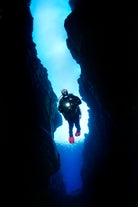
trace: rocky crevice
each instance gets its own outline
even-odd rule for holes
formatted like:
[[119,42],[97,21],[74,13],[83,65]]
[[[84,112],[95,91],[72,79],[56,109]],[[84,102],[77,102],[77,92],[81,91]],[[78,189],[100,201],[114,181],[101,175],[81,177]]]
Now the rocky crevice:
[[[132,8],[129,4],[129,12],[125,12],[120,4],[113,5],[107,1],[105,2],[93,2],[90,6],[89,1],[69,1],[72,8],[72,13],[65,19],[65,27],[68,36],[67,41],[67,45],[73,57],[81,68],[81,74],[78,80],[81,95],[90,108],[89,113],[89,129],[90,133],[86,136],[84,147],[84,162],[82,172],[83,184],[82,195],[78,198],[81,205],[89,206],[89,202],[95,207],[101,205],[101,202],[107,206],[117,206],[120,202],[124,207],[125,203],[129,206],[136,206],[137,190],[137,153],[136,149],[137,143],[137,128],[136,124],[137,116],[137,105],[136,94],[137,88],[136,71],[138,67],[137,55],[138,41],[137,19],[135,9],[132,13]],[[53,138],[54,131],[61,123],[61,118],[57,110],[57,98],[48,79],[47,69],[44,68],[37,56],[35,45],[32,39],[33,21],[29,8],[30,0],[24,1],[16,1],[7,3],[3,0],[0,4],[0,23],[1,31],[0,36],[2,56],[1,57],[1,79],[5,83],[1,82],[2,110],[1,114],[2,126],[2,151],[3,158],[1,164],[3,182],[2,183],[3,193],[6,203],[8,195],[15,205],[19,206],[18,200],[25,201],[30,199],[31,204],[33,199],[33,205],[40,206],[47,202],[46,188],[48,184],[50,176],[60,168],[60,156],[56,148]],[[36,200],[41,200],[41,204],[36,202]],[[112,9],[108,10],[107,4]]]

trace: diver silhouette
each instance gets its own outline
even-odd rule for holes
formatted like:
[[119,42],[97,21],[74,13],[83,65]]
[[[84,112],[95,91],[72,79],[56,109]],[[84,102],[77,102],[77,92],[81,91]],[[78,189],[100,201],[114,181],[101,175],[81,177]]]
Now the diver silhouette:
[[80,98],[79,97],[72,94],[73,93],[68,93],[68,91],[67,89],[63,89],[61,92],[62,95],[61,96],[59,100],[59,103],[58,108],[59,112],[63,115],[66,121],[68,121],[69,129],[69,142],[73,144],[74,143],[73,128],[75,124],[76,130],[75,136],[80,136],[81,127],[80,126],[81,111],[79,106],[82,102]]

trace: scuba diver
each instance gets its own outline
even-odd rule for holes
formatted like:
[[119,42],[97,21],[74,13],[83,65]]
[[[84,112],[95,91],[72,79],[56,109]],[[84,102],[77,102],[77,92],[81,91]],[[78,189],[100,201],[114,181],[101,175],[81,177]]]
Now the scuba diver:
[[69,141],[70,143],[74,143],[73,128],[75,124],[76,130],[75,136],[80,136],[81,127],[80,126],[81,111],[79,106],[82,102],[80,98],[76,96],[71,93],[69,94],[67,89],[63,89],[61,92],[62,94],[60,98],[58,108],[59,112],[63,115],[66,121],[68,121],[69,129]]

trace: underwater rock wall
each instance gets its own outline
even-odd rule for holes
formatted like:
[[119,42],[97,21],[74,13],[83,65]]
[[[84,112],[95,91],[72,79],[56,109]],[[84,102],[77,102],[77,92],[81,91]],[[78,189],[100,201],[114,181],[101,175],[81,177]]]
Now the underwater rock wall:
[[68,36],[67,41],[67,45],[72,55],[81,68],[81,75],[79,81],[81,95],[90,108],[89,113],[89,129],[90,133],[86,136],[84,147],[84,161],[82,173],[84,184],[83,196],[95,206],[99,206],[104,204],[107,206],[117,206],[119,201],[122,205],[134,206],[137,199],[137,190],[138,178],[135,173],[138,172],[137,163],[138,154],[136,153],[135,146],[138,144],[136,140],[136,133],[137,129],[136,124],[137,109],[136,94],[137,87],[136,80],[136,72],[138,64],[137,54],[138,42],[138,33],[137,26],[138,20],[135,9],[130,3],[125,5],[125,10],[123,2],[95,1],[86,1],[80,0],[79,3],[69,16],[65,19],[65,27]]
[[2,53],[1,64],[2,78],[4,82],[2,89],[3,99],[4,104],[3,113],[4,126],[3,128],[4,134],[2,150],[3,158],[2,166],[3,184],[3,192],[5,196],[9,196],[11,200],[16,204],[20,199],[20,202],[34,199],[34,202],[46,191],[50,176],[54,173],[57,172],[60,166],[60,157],[55,144],[53,137],[55,129],[61,124],[61,118],[57,110],[57,98],[53,91],[51,84],[48,79],[47,69],[43,67],[40,61],[37,57],[37,52],[32,38],[33,24],[33,19],[31,15],[29,6],[30,0],[27,1],[1,2],[0,8],[1,12],[0,26],[1,26],[1,46]]
[[[89,206],[89,202],[98,207],[101,203],[107,206],[116,206],[119,202],[123,207],[125,202],[129,206],[137,206],[137,188],[138,180],[137,176],[138,172],[137,163],[137,128],[136,124],[137,116],[137,105],[136,96],[137,88],[136,71],[138,67],[137,51],[138,47],[138,40],[137,19],[135,11],[130,4],[128,13],[118,1],[114,6],[110,1],[99,2],[91,2],[82,0],[74,2],[70,1],[73,9],[72,13],[68,16],[65,22],[65,28],[68,34],[67,45],[73,57],[81,68],[81,75],[79,81],[81,95],[90,108],[89,113],[89,129],[90,133],[86,136],[84,147],[84,162],[82,171],[83,183],[83,189],[81,198],[85,205]],[[41,197],[47,185],[50,175],[57,171],[60,166],[60,159],[53,140],[53,132],[61,123],[61,118],[58,113],[56,106],[57,98],[53,91],[47,75],[47,70],[42,66],[40,61],[37,57],[35,46],[32,40],[33,20],[29,8],[30,0],[24,1],[11,1],[7,2],[3,1],[0,4],[0,24],[1,30],[0,37],[2,54],[1,59],[1,87],[2,106],[1,108],[2,132],[2,160],[1,165],[3,197],[6,204],[8,195],[11,202],[13,201],[15,206],[24,200],[37,200],[36,195]]]

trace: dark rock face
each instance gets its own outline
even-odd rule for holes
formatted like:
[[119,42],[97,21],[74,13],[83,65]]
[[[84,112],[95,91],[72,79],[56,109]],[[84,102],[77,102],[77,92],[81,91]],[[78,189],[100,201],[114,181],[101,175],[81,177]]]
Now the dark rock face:
[[[79,79],[80,93],[89,106],[89,133],[86,138],[84,146],[84,163],[82,171],[83,185],[82,195],[78,198],[78,206],[95,207],[103,205],[110,206],[118,206],[118,202],[123,206],[136,207],[137,203],[138,170],[137,165],[137,105],[136,96],[137,88],[136,71],[138,67],[138,42],[137,17],[135,12],[130,5],[127,13],[120,3],[115,5],[107,1],[93,1],[90,5],[89,1],[78,0],[74,1],[69,1],[73,11],[65,21],[65,28],[68,34],[67,45],[73,57],[81,68],[81,75]],[[42,65],[37,56],[35,45],[32,40],[33,19],[29,9],[30,0],[22,1],[8,2],[2,1],[0,4],[0,23],[1,31],[0,36],[2,56],[1,57],[1,86],[2,108],[1,112],[2,128],[2,153],[1,170],[3,181],[2,186],[5,202],[8,202],[7,197],[14,202],[14,206],[27,201],[31,206],[44,206],[47,201],[46,187],[48,184],[50,176],[60,168],[60,158],[53,139],[54,130],[61,124],[61,118],[57,111],[57,98],[53,91],[47,75],[47,70]],[[56,206],[50,197],[51,202],[50,206]],[[75,204],[70,203],[70,206],[77,205],[77,200]]]
[[[37,57],[36,49],[32,39],[32,31],[33,19],[31,15],[29,5],[30,1],[15,1],[8,4],[4,2],[1,6],[1,17],[0,21],[1,31],[1,44],[2,58],[1,67],[3,83],[2,92],[4,105],[3,112],[3,120],[5,120],[3,130],[4,137],[2,141],[2,147],[3,161],[1,166],[3,178],[3,193],[16,204],[19,199],[22,204],[24,200],[31,203],[33,201],[35,206],[40,206],[38,201],[42,195],[47,191],[47,187],[50,176],[54,173],[57,172],[60,166],[60,158],[53,139],[54,130],[61,124],[61,118],[57,110],[57,98],[53,91],[51,84],[48,79],[47,73],[47,69],[43,67],[40,61]],[[8,137],[6,133],[8,130]]]
[[138,21],[137,16],[130,4],[127,8],[129,12],[124,11],[121,3],[115,5],[108,1],[98,1],[92,2],[80,0],[79,4],[65,20],[65,28],[68,34],[67,45],[73,57],[81,67],[81,76],[79,80],[80,92],[82,96],[90,108],[89,128],[90,132],[85,142],[84,159],[84,167],[82,170],[82,174],[84,181],[84,195],[85,199],[94,206],[100,206],[104,204],[107,206],[116,206],[118,202],[122,205],[131,206],[136,206],[138,193],[137,189],[138,179],[136,172],[138,172],[137,161],[138,155],[135,146],[137,145],[136,136],[136,116],[137,112],[136,93],[137,89],[136,78],[136,71],[138,67],[137,51],[138,47],[138,34],[137,25]]

